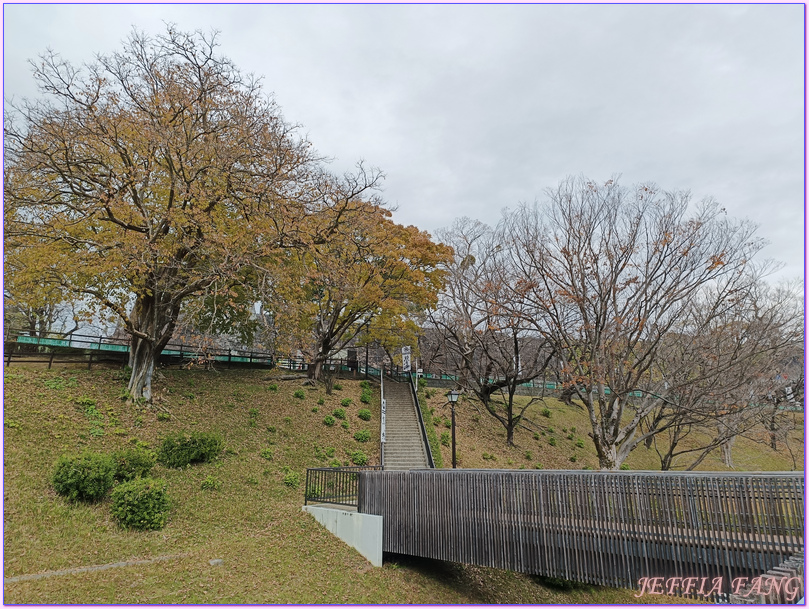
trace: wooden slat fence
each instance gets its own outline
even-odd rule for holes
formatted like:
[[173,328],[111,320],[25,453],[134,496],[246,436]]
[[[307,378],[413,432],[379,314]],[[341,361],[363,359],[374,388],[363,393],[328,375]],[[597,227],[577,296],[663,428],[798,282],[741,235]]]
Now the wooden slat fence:
[[643,577],[693,577],[713,579],[722,576],[723,594],[729,593],[733,578],[758,576],[804,549],[804,473],[637,472],[457,470],[414,470],[407,472],[362,472],[359,488],[358,511],[383,516],[383,551],[500,568],[596,584],[637,589]]

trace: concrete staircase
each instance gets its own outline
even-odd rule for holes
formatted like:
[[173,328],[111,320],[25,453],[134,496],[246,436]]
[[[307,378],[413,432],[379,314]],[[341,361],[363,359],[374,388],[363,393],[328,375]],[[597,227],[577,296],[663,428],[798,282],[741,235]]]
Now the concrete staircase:
[[384,391],[386,402],[386,421],[385,470],[397,470],[424,469],[430,467],[419,424],[415,408],[416,408],[409,383],[385,380]]

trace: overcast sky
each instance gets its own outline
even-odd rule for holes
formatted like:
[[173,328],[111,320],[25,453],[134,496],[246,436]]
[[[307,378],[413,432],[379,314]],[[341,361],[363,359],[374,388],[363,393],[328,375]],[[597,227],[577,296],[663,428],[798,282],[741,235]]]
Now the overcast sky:
[[386,172],[383,197],[398,208],[394,219],[432,232],[464,214],[493,225],[503,208],[543,198],[543,191],[568,176],[582,174],[601,181],[621,173],[624,185],[651,180],[665,189],[690,189],[695,200],[712,195],[734,216],[750,218],[760,225],[759,235],[772,242],[763,255],[787,263],[779,278],[804,276],[804,7],[800,5],[467,5],[463,6],[387,5],[146,5],[4,5],[4,98],[37,95],[27,62],[49,48],[78,63],[117,49],[134,26],[151,34],[164,30],[164,20],[183,30],[220,30],[220,51],[244,71],[261,75],[289,121],[299,123],[320,152],[333,158],[334,171],[350,169],[360,158]]

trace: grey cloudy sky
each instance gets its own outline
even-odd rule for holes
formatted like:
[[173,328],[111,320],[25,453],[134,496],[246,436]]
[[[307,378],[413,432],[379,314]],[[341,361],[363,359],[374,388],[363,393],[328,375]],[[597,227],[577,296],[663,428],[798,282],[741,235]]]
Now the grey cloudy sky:
[[161,32],[165,20],[184,30],[220,30],[221,51],[245,71],[261,75],[289,121],[300,123],[320,153],[334,157],[333,170],[349,170],[360,158],[386,172],[384,198],[398,207],[396,221],[432,231],[463,215],[496,224],[502,208],[542,198],[543,190],[570,175],[582,174],[602,181],[621,173],[624,185],[650,180],[667,189],[691,189],[695,200],[712,195],[734,216],[747,217],[760,225],[760,235],[772,242],[763,255],[787,263],[779,278],[804,276],[804,5],[113,5],[4,5],[4,98],[36,95],[27,62],[49,47],[75,62],[90,61],[93,53],[115,51],[134,25],[148,33]]

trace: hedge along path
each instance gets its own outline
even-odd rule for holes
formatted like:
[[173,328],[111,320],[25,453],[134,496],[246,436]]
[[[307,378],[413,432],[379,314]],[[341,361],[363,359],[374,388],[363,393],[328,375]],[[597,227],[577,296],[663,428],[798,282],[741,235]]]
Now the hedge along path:
[[98,571],[116,568],[141,565],[150,564],[157,562],[172,560],[188,556],[188,554],[178,554],[174,555],[166,555],[148,559],[125,561],[100,565],[70,568],[61,570],[49,571],[41,573],[24,575],[8,578],[4,578],[4,586],[11,583],[34,580],[63,575],[70,575],[88,572]]

